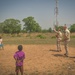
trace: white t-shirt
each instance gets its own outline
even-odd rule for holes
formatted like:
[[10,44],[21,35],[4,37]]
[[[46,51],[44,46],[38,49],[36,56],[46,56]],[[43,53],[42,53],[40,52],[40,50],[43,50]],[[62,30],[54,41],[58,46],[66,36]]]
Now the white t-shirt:
[[2,39],[0,39],[0,44],[2,44]]

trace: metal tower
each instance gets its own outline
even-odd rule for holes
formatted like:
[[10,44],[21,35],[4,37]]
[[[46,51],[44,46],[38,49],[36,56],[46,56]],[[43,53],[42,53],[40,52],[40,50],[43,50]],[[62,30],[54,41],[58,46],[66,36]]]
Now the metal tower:
[[55,15],[55,25],[58,26],[59,25],[58,20],[58,0],[55,0],[56,2],[55,13],[54,11]]

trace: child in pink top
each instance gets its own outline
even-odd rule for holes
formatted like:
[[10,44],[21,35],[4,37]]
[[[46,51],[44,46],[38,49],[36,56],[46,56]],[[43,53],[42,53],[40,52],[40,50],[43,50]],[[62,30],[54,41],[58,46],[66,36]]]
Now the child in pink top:
[[15,51],[14,58],[16,61],[16,75],[18,75],[20,69],[21,75],[23,75],[23,61],[25,58],[25,53],[21,50],[23,49],[22,45],[19,45],[18,47],[18,51],[16,53]]

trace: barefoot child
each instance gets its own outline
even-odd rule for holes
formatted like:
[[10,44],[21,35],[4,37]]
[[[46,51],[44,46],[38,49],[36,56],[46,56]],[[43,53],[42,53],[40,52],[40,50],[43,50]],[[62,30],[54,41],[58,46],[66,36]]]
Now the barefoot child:
[[23,61],[25,58],[25,53],[21,50],[23,49],[22,45],[19,45],[18,47],[18,51],[14,54],[14,58],[16,61],[16,75],[20,74],[19,73],[19,69],[21,73],[21,75],[23,75]]
[[1,36],[0,37],[0,50],[2,48],[4,50],[3,44],[3,40]]

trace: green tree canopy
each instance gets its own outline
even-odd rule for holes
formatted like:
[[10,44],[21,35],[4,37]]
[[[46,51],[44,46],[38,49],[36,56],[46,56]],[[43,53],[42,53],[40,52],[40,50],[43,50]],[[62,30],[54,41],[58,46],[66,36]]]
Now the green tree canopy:
[[19,33],[21,30],[21,25],[19,20],[11,19],[6,19],[3,23],[3,29],[4,33],[11,33],[11,34],[15,33]]
[[55,28],[56,30],[61,29],[59,30],[63,31],[63,26],[56,26],[55,24]]
[[40,32],[41,31],[41,27],[39,25],[34,19],[35,18],[31,16],[26,18],[25,17],[22,21],[26,24],[24,24],[24,30],[26,30],[28,32]]
[[47,30],[50,32],[52,32],[52,28],[51,27]]
[[3,33],[3,23],[0,23],[0,33]]
[[75,24],[74,24],[70,26],[70,30],[71,32],[75,32]]

